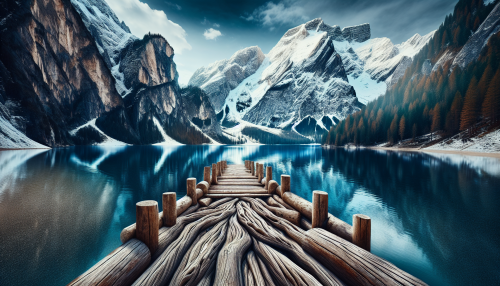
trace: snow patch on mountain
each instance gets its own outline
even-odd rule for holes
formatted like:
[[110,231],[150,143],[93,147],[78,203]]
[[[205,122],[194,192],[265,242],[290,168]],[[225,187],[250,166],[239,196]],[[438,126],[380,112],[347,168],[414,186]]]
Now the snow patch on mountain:
[[0,148],[11,149],[37,148],[46,149],[50,149],[50,148],[35,141],[29,138],[23,133],[16,128],[7,120],[0,114],[0,124],[1,128],[0,133]]
[[139,39],[132,34],[124,22],[120,22],[112,10],[104,0],[71,0],[71,2],[81,17],[85,25],[94,38],[99,51],[112,73],[116,81],[115,87],[120,95],[124,97],[130,93],[132,89],[127,89],[124,82],[124,75],[119,70],[120,53],[127,45]]
[[153,117],[153,121],[157,129],[158,129],[162,136],[164,140],[163,142],[157,143],[153,145],[183,145],[170,137],[170,136],[167,135],[160,123],[156,117]]
[[72,136],[75,136],[78,131],[82,128],[89,126],[96,130],[98,132],[105,138],[103,142],[97,144],[95,145],[108,146],[119,146],[130,145],[115,139],[109,136],[101,130],[96,126],[96,119],[93,119],[88,122],[74,129],[69,132]]

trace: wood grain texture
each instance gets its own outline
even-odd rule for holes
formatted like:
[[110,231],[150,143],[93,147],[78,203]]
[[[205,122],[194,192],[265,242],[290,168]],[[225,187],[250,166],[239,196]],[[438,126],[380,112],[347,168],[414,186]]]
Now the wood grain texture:
[[290,176],[288,175],[281,175],[281,190],[282,194],[286,192],[290,192]]
[[180,225],[184,225],[181,232],[175,240],[171,240],[167,247],[141,276],[137,279],[133,285],[163,285],[169,282],[172,278],[185,253],[196,239],[201,231],[222,221],[231,216],[235,213],[234,203],[229,202],[214,209],[209,209],[202,211],[198,211],[192,214],[182,217],[182,219],[190,220],[194,218],[200,218],[188,224],[180,222],[180,217],[177,224],[169,229],[173,229]]
[[[281,218],[277,217],[265,208],[263,201],[257,199],[243,198],[244,201],[237,204],[237,209],[238,219],[252,237],[270,246],[287,252],[293,260],[325,285],[342,285],[339,279],[332,273],[322,265],[309,255],[305,253],[299,244],[295,240],[302,242],[303,240],[302,230],[298,227]],[[293,240],[284,235],[281,231],[275,228],[281,229],[294,238]]]
[[263,180],[264,176],[263,167],[265,167],[261,164],[259,164],[259,167],[257,171],[258,171],[258,182],[261,182]]
[[251,168],[250,168],[252,176],[255,176],[255,165],[253,161],[251,161]]
[[266,203],[270,206],[276,207],[278,208],[282,208],[287,209],[284,206],[277,202],[274,198],[270,197],[268,199],[267,197]]
[[271,166],[267,166],[266,169],[266,174],[265,189],[268,190],[269,182],[273,179],[272,172],[272,168]]
[[276,195],[273,195],[273,199],[284,207],[291,210],[295,210],[294,208],[289,205],[285,202],[283,200],[280,196]]
[[372,250],[371,249],[371,220],[368,216],[360,214],[354,214],[353,217],[353,229],[352,242],[356,245],[368,251]]
[[131,239],[95,264],[95,265],[67,285],[76,286],[99,285],[131,285],[141,274],[147,267],[151,260],[151,255],[147,245],[136,239]]
[[218,254],[220,249],[225,242],[228,223],[228,218],[216,224],[212,229],[198,236],[197,240],[193,243],[188,252],[184,256],[170,283],[171,286],[184,285],[197,285],[203,278],[208,270],[213,269],[216,264]]
[[162,210],[163,225],[169,227],[175,225],[177,218],[176,193],[174,192],[167,192],[162,194],[162,206],[163,212]]
[[218,193],[212,194],[210,193],[205,196],[207,197],[216,199],[217,198],[227,198],[225,197],[234,198],[254,197],[268,197],[272,195],[266,193],[262,194],[258,193],[244,193],[222,194]]
[[345,282],[350,285],[426,285],[425,283],[405,272],[383,259],[378,257],[363,249],[338,237],[323,229],[317,228],[313,228],[305,233],[305,239],[302,247],[309,253],[317,259]]
[[202,190],[202,189],[197,188],[196,190],[196,194],[197,202],[202,196],[203,198],[204,192]]
[[158,236],[159,224],[158,203],[155,201],[147,200],[136,203],[136,238],[141,241],[147,245],[151,253],[154,253],[158,247]]
[[242,264],[243,256],[251,244],[251,239],[249,233],[239,224],[236,214],[230,218],[230,219],[225,243],[218,255],[217,264],[217,270],[214,281],[214,285],[226,285],[235,286],[239,285],[244,286],[244,282],[242,270]]
[[324,227],[328,216],[328,193],[321,191],[313,191],[312,206],[312,213],[311,222],[312,228],[320,227]]

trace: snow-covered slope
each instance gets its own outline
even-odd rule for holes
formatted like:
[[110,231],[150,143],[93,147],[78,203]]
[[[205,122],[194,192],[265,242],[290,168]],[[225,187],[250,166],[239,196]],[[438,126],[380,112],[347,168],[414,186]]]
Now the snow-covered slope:
[[125,87],[123,73],[119,71],[120,53],[127,45],[139,39],[132,34],[124,22],[120,22],[117,17],[104,0],[71,0],[71,2],[81,17],[84,23],[94,38],[98,48],[106,63],[110,69],[116,81],[116,88],[120,95],[125,96],[131,91]]
[[206,67],[198,68],[190,79],[188,85],[202,88],[208,95],[212,102],[216,111],[220,111],[224,106],[226,98],[231,90],[235,88],[247,77],[255,73],[262,63],[265,56],[258,46],[253,46],[238,51],[228,60],[224,60],[218,61]]
[[7,110],[0,101],[0,149],[21,148],[38,148],[49,149],[49,147],[38,143],[29,138],[22,132],[12,125],[10,121],[5,118],[9,115]]

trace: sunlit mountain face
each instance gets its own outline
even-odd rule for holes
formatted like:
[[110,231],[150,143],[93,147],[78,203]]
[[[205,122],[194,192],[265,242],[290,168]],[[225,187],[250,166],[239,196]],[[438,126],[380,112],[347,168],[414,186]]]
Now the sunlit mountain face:
[[[121,244],[119,237],[122,228],[135,222],[135,202],[148,199],[159,200],[163,192],[174,191],[180,197],[185,195],[186,178],[193,177],[203,180],[203,167],[221,160],[227,160],[229,164],[241,164],[247,159],[273,166],[273,177],[279,179],[281,174],[291,175],[291,191],[311,201],[312,190],[323,190],[329,193],[329,212],[351,224],[352,215],[358,213],[369,215],[372,219],[372,252],[432,285],[454,285],[477,281],[490,286],[498,277],[494,262],[498,262],[500,251],[499,231],[491,227],[494,218],[499,216],[500,195],[495,189],[500,183],[500,161],[494,158],[362,150],[349,151],[341,149],[331,150],[312,145],[246,146],[184,146],[79,147],[26,152],[12,151],[0,152],[0,216],[10,218],[0,221],[0,237],[4,238],[0,250],[0,259],[9,267],[1,267],[0,274],[8,285],[45,284],[66,284]],[[477,277],[478,270],[486,274]]]

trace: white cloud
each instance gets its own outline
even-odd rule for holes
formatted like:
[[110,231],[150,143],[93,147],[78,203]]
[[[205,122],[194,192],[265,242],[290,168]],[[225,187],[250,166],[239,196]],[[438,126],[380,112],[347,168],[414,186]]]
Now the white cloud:
[[268,2],[258,8],[251,14],[242,18],[248,21],[257,21],[261,22],[264,26],[268,26],[272,31],[274,28],[274,26],[279,26],[285,24],[295,24],[297,21],[302,22],[308,20],[308,18],[305,13],[303,6],[288,0],[284,0],[276,4],[273,2]]
[[222,36],[222,33],[218,30],[211,28],[207,29],[209,30],[205,30],[204,35],[205,39],[210,40],[215,40],[217,37]]
[[213,26],[217,28],[220,28],[220,25],[216,23],[214,23]]
[[175,8],[180,11],[181,9],[182,11],[182,7],[180,5],[166,1],[165,3],[170,6]]
[[191,50],[191,46],[186,39],[187,34],[181,26],[169,20],[163,11],[155,10],[151,9],[148,4],[143,3],[138,0],[105,0],[120,20],[125,22],[133,34],[140,38],[149,32],[154,33],[158,33],[165,37],[166,39],[174,49],[176,53],[181,54],[183,50]]

